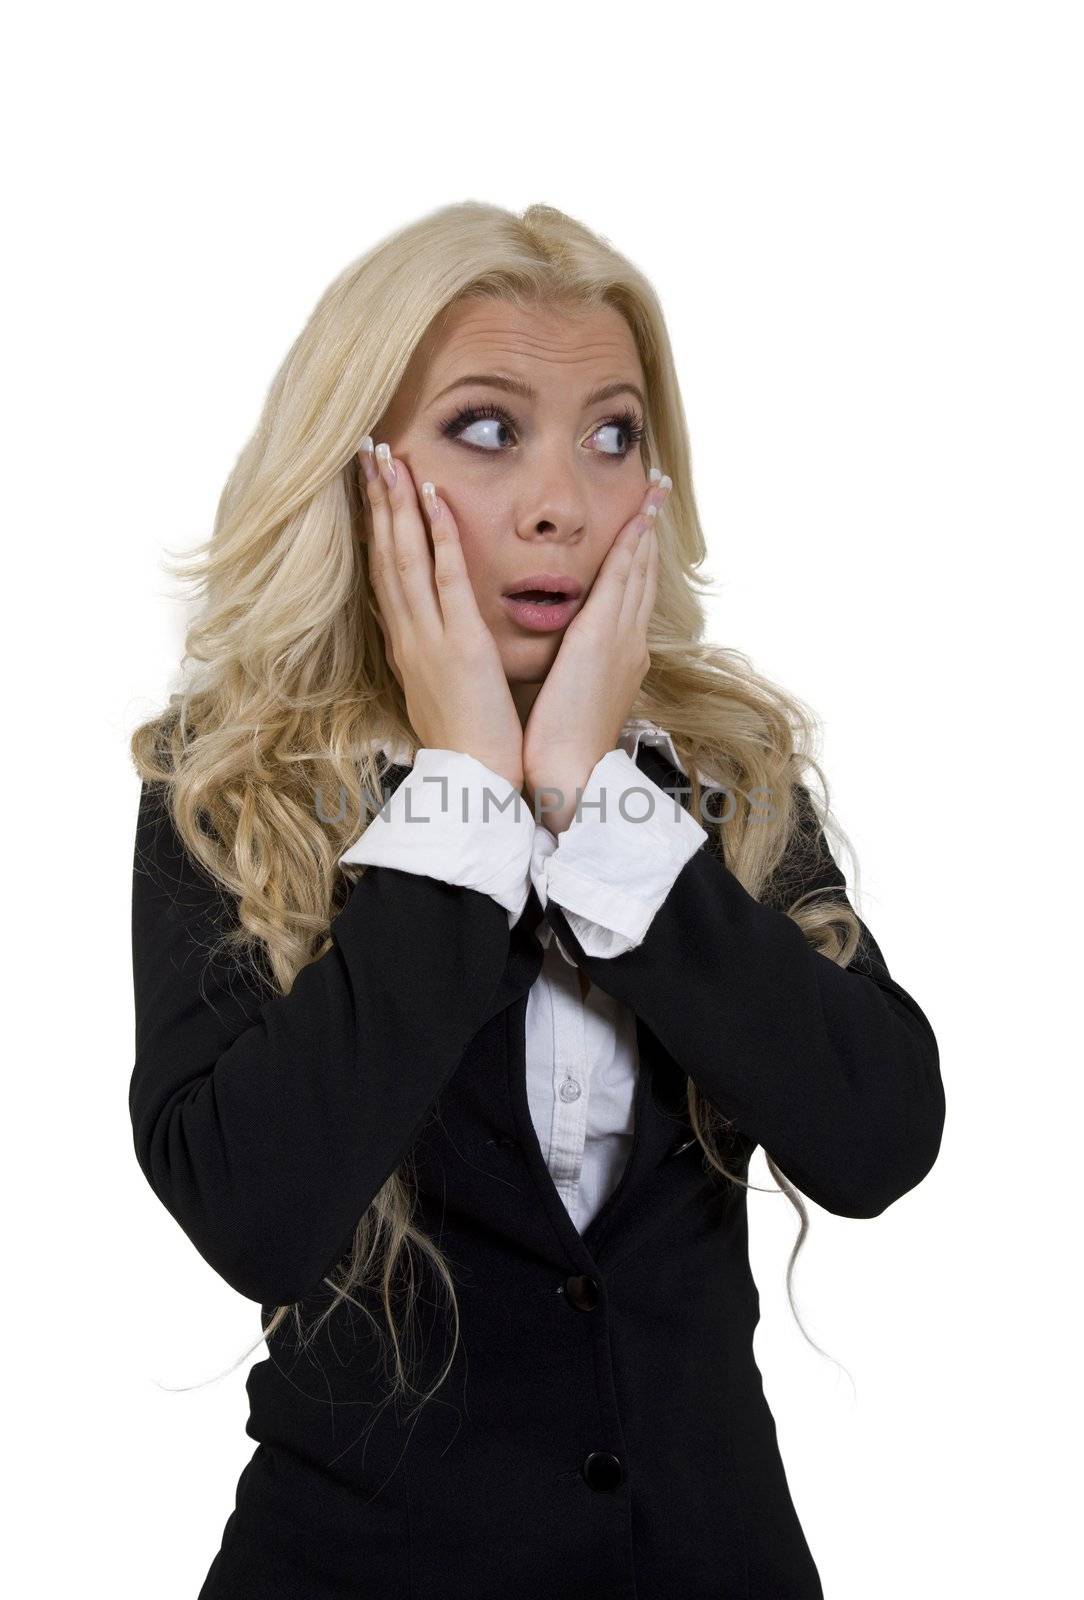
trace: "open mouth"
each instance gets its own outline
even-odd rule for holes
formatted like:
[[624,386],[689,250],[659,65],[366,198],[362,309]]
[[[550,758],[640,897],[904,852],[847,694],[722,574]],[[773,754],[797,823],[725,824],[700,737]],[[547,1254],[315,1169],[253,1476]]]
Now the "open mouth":
[[[551,633],[566,626],[578,608],[581,587],[577,581],[560,578],[555,574],[538,573],[534,576],[540,583],[504,592],[502,602],[516,624],[534,633]],[[565,587],[549,587],[551,580],[554,584],[561,583]]]

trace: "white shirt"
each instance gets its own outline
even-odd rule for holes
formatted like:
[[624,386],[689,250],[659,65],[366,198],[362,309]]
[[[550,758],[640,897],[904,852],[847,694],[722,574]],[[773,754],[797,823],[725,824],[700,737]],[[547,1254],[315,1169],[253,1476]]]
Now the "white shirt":
[[[533,812],[508,780],[463,751],[419,748],[410,773],[340,861],[387,865],[485,892],[506,908],[511,928],[522,914],[532,883],[543,908],[551,897],[561,906],[584,950],[592,956],[612,957],[640,944],[681,869],[709,835],[693,816],[635,765],[641,738],[660,744],[675,767],[684,772],[668,733],[645,719],[628,720],[617,744],[591,770],[578,815],[559,836],[534,819]],[[579,1232],[586,1228],[620,1178],[631,1147],[638,1058],[634,1012],[592,985],[584,998],[577,966],[544,919],[535,929],[545,951],[541,971],[528,996],[526,1023],[527,1090],[533,1123],[555,1186]],[[409,765],[408,750],[381,744],[388,761]]]

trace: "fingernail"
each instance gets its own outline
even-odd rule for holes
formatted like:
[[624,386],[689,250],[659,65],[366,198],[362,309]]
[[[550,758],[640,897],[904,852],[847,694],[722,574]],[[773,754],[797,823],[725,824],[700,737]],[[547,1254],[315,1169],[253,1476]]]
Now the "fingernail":
[[372,437],[367,435],[361,439],[359,446],[359,454],[364,475],[367,481],[373,481],[378,475],[378,469],[373,458],[374,447]]
[[662,475],[660,469],[653,466],[650,470],[649,477],[652,482],[658,482]]
[[382,474],[389,485],[394,485],[397,479],[397,470],[391,457],[390,446],[386,443],[382,443],[376,446],[375,457]]

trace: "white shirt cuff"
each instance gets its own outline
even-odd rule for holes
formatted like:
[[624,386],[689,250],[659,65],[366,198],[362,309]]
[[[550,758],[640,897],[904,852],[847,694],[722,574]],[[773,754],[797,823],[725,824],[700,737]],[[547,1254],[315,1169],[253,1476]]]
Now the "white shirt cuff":
[[389,866],[487,893],[508,911],[510,928],[519,919],[530,892],[529,864],[535,832],[535,821],[520,792],[505,778],[465,752],[436,748],[419,748],[411,771],[371,820],[358,840],[340,856],[340,862]]
[[585,953],[609,958],[639,946],[682,868],[708,838],[707,831],[677,799],[646,776],[624,750],[608,751],[596,765],[586,785],[577,818],[556,838],[546,830],[536,830],[529,875],[544,908],[551,897],[561,906]]

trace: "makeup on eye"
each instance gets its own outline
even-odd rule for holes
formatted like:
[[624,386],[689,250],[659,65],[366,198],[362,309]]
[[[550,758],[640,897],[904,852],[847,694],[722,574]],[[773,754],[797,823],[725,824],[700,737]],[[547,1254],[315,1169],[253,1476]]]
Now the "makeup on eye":
[[[505,429],[514,433],[516,429],[515,420],[504,406],[493,401],[461,407],[438,426],[440,433],[480,453],[496,454],[507,453],[500,448],[492,449],[460,439],[460,435],[471,425],[480,421],[492,421],[500,423]],[[644,426],[630,406],[600,421],[592,430],[591,436],[608,427],[619,429],[627,440],[626,448],[619,451],[598,450],[591,452],[618,462],[624,462],[636,449],[644,433]]]

